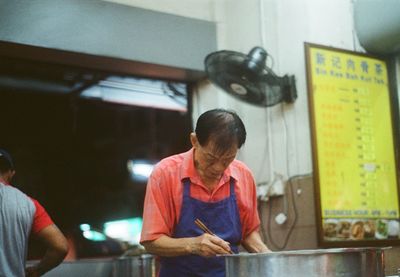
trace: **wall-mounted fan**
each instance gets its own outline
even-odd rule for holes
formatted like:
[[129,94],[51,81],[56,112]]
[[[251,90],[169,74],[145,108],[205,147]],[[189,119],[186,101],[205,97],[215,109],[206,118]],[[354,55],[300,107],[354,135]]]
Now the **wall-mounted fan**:
[[294,101],[297,97],[295,82],[295,77],[286,75],[282,77],[277,76],[272,70],[266,66],[267,51],[260,47],[254,47],[248,55],[238,52],[224,50],[211,53],[205,59],[205,66],[208,77],[213,83],[221,88],[225,91],[239,99],[258,106],[269,107],[283,101],[290,103]]

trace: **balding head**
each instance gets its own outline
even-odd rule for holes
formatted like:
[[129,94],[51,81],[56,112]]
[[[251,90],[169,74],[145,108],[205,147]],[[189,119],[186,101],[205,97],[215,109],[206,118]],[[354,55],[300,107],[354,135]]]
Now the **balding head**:
[[238,115],[233,111],[222,109],[214,109],[201,114],[197,121],[195,132],[198,140],[201,146],[206,146],[211,141],[213,141],[216,152],[223,153],[230,149],[234,144],[239,149],[244,143],[246,139],[246,132],[244,124]]

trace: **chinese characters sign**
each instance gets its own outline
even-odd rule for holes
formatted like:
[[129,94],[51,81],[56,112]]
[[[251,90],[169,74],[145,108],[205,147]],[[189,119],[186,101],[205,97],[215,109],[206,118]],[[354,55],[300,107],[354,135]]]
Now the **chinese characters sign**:
[[312,113],[312,124],[314,155],[314,168],[317,172],[317,179],[320,221],[323,241],[378,241],[399,239],[399,204],[390,98],[386,65],[384,61],[366,55],[307,44],[310,109]]

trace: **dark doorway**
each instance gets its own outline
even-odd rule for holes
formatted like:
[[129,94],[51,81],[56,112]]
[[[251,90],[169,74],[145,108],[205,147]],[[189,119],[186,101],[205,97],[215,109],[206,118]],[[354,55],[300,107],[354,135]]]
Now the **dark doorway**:
[[189,146],[188,134],[191,128],[189,116],[180,112],[112,104],[80,99],[72,101],[69,95],[56,95],[41,93],[7,91],[1,90],[0,95],[2,126],[0,141],[1,147],[8,149],[14,157],[17,171],[14,185],[41,202],[61,228],[85,222],[100,223],[108,220],[141,215],[143,199],[146,184],[134,182],[128,174],[127,163],[128,159],[143,159],[157,161],[166,156],[186,150]]
[[[40,202],[64,233],[77,230],[80,224],[87,223],[101,230],[103,222],[141,216],[146,186],[146,182],[133,180],[128,172],[127,161],[134,159],[156,162],[167,156],[188,150],[190,146],[189,141],[189,134],[192,128],[190,108],[187,112],[110,103],[97,100],[81,98],[79,93],[102,78],[116,73],[81,67],[68,66],[0,56],[0,112],[1,124],[0,147],[8,150],[14,158],[17,173],[12,184]],[[42,250],[34,242],[30,250],[30,258],[38,258]]]

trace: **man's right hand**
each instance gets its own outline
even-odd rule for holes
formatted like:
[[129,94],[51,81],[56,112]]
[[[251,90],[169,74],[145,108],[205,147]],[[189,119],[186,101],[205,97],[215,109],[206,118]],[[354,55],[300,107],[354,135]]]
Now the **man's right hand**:
[[164,235],[153,241],[146,241],[142,243],[148,253],[155,255],[167,257],[173,257],[177,256],[194,254],[206,257],[211,257],[215,256],[219,254],[230,254],[230,248],[229,243],[216,236],[205,233],[197,237],[172,238],[168,236]]
[[231,249],[229,243],[220,238],[216,236],[205,233],[203,235],[193,238],[193,243],[189,245],[190,249],[190,253],[206,257],[211,257],[215,256],[219,254],[229,254],[231,253]]

